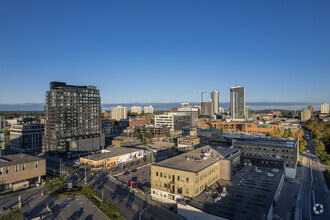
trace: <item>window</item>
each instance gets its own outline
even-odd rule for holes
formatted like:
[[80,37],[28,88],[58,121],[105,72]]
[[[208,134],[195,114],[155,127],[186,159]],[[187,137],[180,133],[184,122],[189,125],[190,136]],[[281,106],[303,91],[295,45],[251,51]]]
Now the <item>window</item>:
[[186,182],[189,183],[189,178],[186,178]]
[[0,175],[4,174],[3,173],[3,168],[0,168]]
[[6,173],[7,175],[9,171],[9,167],[6,167]]
[[163,185],[162,181],[161,183],[160,181],[160,187],[164,186]]
[[185,177],[181,177],[181,182],[183,182],[184,178]]
[[156,176],[158,176],[158,172],[156,172]]
[[158,181],[156,181],[156,186],[158,186]]
[[34,163],[34,167],[37,168],[38,166],[38,161],[35,161]]
[[155,194],[155,191],[153,189],[153,194]]
[[177,180],[180,181],[180,176],[177,176]]
[[162,172],[160,172],[160,177],[162,177]]
[[18,165],[15,165],[15,172],[18,172],[19,168],[18,170]]
[[189,194],[189,188],[186,188],[186,194]]
[[166,173],[164,173],[164,178],[166,178]]
[[174,196],[169,194],[168,197],[169,199],[174,200]]
[[168,179],[171,179],[171,175],[168,175]]

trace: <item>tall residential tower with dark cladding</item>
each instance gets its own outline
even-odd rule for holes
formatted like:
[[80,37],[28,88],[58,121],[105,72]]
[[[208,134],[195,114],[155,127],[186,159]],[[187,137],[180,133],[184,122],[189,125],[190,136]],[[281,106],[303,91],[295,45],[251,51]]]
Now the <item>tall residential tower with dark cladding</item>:
[[99,90],[97,90],[95,86],[78,86],[68,85],[63,82],[50,82],[50,91],[46,91],[45,122],[43,141],[43,152],[45,153],[68,157],[75,157],[91,151],[95,151],[100,149],[105,145],[104,136],[101,131],[101,104]]

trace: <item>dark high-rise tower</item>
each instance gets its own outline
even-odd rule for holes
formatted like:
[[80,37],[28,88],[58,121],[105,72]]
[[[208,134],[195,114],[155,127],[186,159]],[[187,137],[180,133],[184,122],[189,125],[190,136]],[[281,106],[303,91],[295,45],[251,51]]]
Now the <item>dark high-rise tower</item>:
[[232,86],[230,90],[230,101],[231,117],[234,119],[245,119],[246,110],[245,109],[245,88],[240,86]]
[[95,86],[74,86],[61,82],[50,82],[50,91],[46,91],[46,99],[45,114],[46,118],[45,123],[43,139],[43,152],[64,156],[75,156],[84,152],[86,152],[98,150],[104,146],[104,136],[101,132],[101,105],[99,91]]

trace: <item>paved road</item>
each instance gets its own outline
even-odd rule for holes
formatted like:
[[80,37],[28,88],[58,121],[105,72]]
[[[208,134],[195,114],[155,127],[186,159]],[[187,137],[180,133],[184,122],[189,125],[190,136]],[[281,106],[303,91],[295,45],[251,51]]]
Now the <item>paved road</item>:
[[130,190],[125,184],[120,183],[113,179],[109,179],[109,175],[108,172],[100,171],[97,176],[89,176],[88,181],[99,194],[102,195],[102,188],[104,198],[115,202],[119,207],[121,211],[125,213],[126,219],[131,220],[135,220],[139,219],[139,215],[146,207],[146,210],[142,214],[142,219],[157,219],[161,220],[176,219],[184,219],[172,211],[171,211],[152,201],[148,195],[142,195]]
[[[325,185],[323,176],[322,171],[325,168],[319,163],[319,159],[315,156],[315,146],[311,139],[313,138],[308,131],[305,131],[305,135],[307,140],[307,145],[306,149],[310,151],[310,154],[307,156],[310,158],[309,162],[307,166],[309,175],[309,183],[305,184],[302,205],[303,210],[310,210],[311,214],[306,218],[305,214],[302,219],[316,219],[314,220],[330,219],[330,194]],[[315,215],[313,211],[313,206],[317,203],[321,203],[324,207],[324,212],[319,215]],[[303,213],[305,212],[307,211],[303,211]]]

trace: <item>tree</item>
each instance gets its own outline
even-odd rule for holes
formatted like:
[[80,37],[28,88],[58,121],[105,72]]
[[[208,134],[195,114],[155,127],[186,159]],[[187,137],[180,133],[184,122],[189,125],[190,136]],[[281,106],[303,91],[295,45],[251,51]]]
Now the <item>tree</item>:
[[24,218],[24,217],[22,213],[19,209],[15,208],[6,215],[3,215],[0,219],[1,220],[23,220]]
[[299,151],[302,152],[304,151],[307,144],[307,142],[302,138],[300,138],[299,141]]
[[51,191],[53,189],[54,185],[53,181],[49,178],[47,177],[45,181],[45,186],[47,190],[47,191]]
[[144,137],[148,139],[152,139],[153,138],[153,134],[149,132],[146,132],[144,135]]
[[137,128],[135,128],[133,132],[133,137],[139,139],[141,139],[140,134]]
[[151,160],[153,162],[155,162],[155,157],[156,156],[152,155]]
[[171,138],[171,137],[170,133],[167,133],[166,136],[167,138]]
[[121,136],[126,136],[126,132],[124,131],[122,131]]
[[10,134],[10,129],[5,129],[5,133],[4,131],[5,136],[9,136]]
[[62,189],[66,186],[66,182],[64,176],[59,176],[61,177],[57,177],[55,180],[55,184],[58,189]]
[[86,184],[88,185],[84,185],[82,188],[81,193],[87,197],[88,199],[92,198],[95,193],[95,191],[90,184]]
[[226,130],[224,127],[221,127],[221,131],[223,134]]

